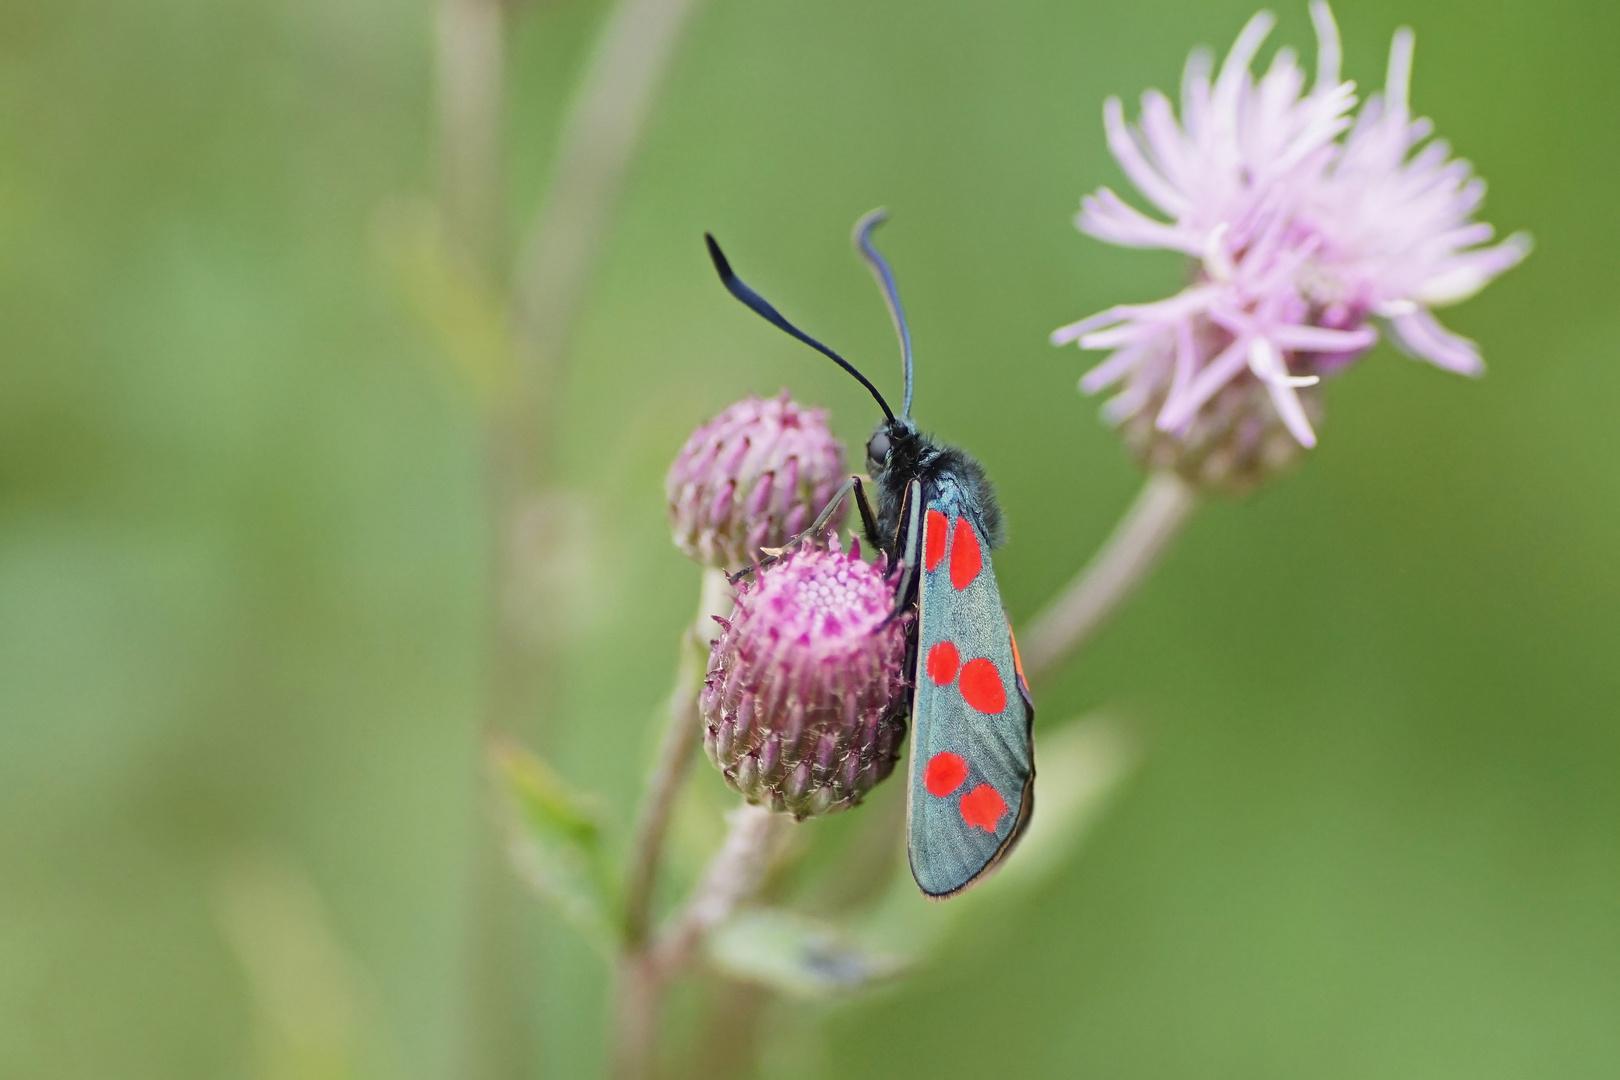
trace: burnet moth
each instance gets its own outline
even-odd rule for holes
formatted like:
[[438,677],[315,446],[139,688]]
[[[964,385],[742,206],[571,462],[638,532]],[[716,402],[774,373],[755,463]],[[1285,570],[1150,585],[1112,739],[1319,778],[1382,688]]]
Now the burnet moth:
[[885,415],[867,444],[866,469],[877,489],[876,509],[869,502],[860,477],[851,477],[803,536],[817,535],[842,499],[853,493],[868,542],[902,565],[894,601],[897,614],[915,605],[906,664],[913,676],[911,746],[908,769],[908,854],[914,878],[925,895],[949,898],[979,880],[1009,852],[1030,820],[1033,804],[1033,705],[988,554],[1004,537],[1003,519],[982,466],[964,452],[921,433],[911,418],[913,371],[910,335],[890,268],[871,243],[871,233],[887,216],[881,209],[861,218],[852,234],[855,247],[876,278],[900,340],[904,373],[904,399],[897,417],[874,385],[848,361],[786,320],[771,304],[737,278],[712,235],[705,237],[711,258],[727,291],[761,317],[834,361],[866,387]]

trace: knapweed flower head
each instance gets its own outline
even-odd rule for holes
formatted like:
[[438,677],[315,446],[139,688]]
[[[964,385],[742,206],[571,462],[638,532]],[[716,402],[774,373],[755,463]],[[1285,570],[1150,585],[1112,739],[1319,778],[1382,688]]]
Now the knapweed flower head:
[[1490,247],[1492,227],[1472,220],[1486,187],[1422,119],[1411,118],[1408,97],[1414,35],[1404,28],[1394,36],[1384,89],[1356,109],[1355,85],[1340,79],[1340,41],[1328,4],[1318,0],[1310,6],[1318,40],[1316,74],[1310,88],[1292,50],[1281,49],[1258,81],[1249,68],[1274,21],[1265,11],[1250,19],[1213,79],[1210,54],[1195,50],[1184,73],[1180,118],[1162,92],[1148,91],[1136,126],[1127,124],[1119,99],[1109,99],[1103,110],[1109,147],[1131,182],[1169,221],[1142,214],[1105,186],[1084,200],[1076,223],[1083,232],[1121,246],[1178,250],[1195,260],[1191,285],[1168,300],[1115,307],[1055,332],[1052,340],[1113,353],[1080,381],[1088,394],[1123,384],[1104,412],[1116,424],[1142,416],[1137,432],[1149,456],[1182,439],[1204,454],[1224,447],[1228,469],[1253,468],[1264,456],[1288,456],[1266,433],[1282,427],[1301,448],[1315,446],[1310,407],[1298,391],[1343,368],[1374,345],[1382,326],[1401,349],[1449,371],[1477,376],[1484,368],[1475,345],[1443,328],[1430,309],[1466,299],[1525,256],[1531,244],[1522,234]]
[[[825,506],[845,478],[844,446],[831,435],[825,410],[801,407],[786,393],[765,401],[753,395],[733,405],[692,433],[665,477],[674,544],[690,557],[707,566],[735,569],[759,560],[761,549],[779,547],[805,528]],[[846,512],[840,507],[828,524],[837,529]]]
[[802,818],[849,808],[891,773],[904,739],[909,696],[904,669],[908,616],[892,618],[896,581],[882,556],[873,565],[861,561],[857,544],[846,554],[834,542],[828,549],[803,544],[741,586],[734,611],[714,644],[700,701],[706,751],[730,785],[752,803]]

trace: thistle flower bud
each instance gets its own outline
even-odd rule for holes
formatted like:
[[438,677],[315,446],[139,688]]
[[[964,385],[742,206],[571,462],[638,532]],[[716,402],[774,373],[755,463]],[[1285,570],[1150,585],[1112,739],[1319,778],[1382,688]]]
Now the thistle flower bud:
[[[751,396],[733,405],[692,434],[668,471],[666,486],[674,543],[688,556],[705,565],[731,570],[759,560],[761,548],[780,547],[804,529],[828,502],[845,476],[844,449],[828,429],[826,410],[802,408],[784,392],[778,397],[766,400]],[[846,511],[841,507],[827,525],[834,530],[841,525]]]
[[892,771],[905,734],[908,697],[904,668],[907,617],[891,620],[895,586],[884,559],[866,565],[853,544],[851,553],[802,546],[740,588],[736,608],[713,647],[701,700],[705,750],[731,786],[753,803],[802,818],[835,812],[852,806]]

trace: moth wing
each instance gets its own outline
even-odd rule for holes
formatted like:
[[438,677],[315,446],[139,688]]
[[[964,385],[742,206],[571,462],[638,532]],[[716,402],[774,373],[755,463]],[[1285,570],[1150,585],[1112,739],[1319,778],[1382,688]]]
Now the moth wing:
[[911,751],[908,770],[908,853],[914,877],[925,895],[945,898],[971,885],[1009,851],[1027,823],[1033,804],[1032,706],[995,580],[985,537],[952,504],[931,499],[925,516]]

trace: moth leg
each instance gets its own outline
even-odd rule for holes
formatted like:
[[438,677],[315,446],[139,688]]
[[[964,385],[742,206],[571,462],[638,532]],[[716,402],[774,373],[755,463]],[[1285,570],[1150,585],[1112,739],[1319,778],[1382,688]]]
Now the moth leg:
[[[922,542],[920,525],[921,505],[921,481],[914,480],[908,485],[902,510],[902,520],[905,524],[905,543],[901,553],[904,569],[900,586],[896,594],[897,602],[891,619],[906,607],[916,580],[916,569],[919,562]],[[896,543],[898,549],[900,538],[897,534]],[[909,516],[905,511],[909,505]]]
[[882,549],[876,515],[859,476],[851,476],[856,504],[862,521],[863,534],[870,545],[876,550]]
[[863,528],[870,538],[876,531],[871,509],[859,476],[853,474],[838,490],[823,509],[807,528],[791,538],[778,549],[753,565],[729,576],[729,583],[735,584],[750,573],[766,568],[778,561],[782,555],[801,544],[804,540],[817,534],[822,530],[844,500],[853,490],[863,521]]
[[903,557],[905,553],[901,551],[900,542],[909,509],[913,501],[913,493],[912,488],[917,485],[914,481],[908,485],[901,497],[901,505],[896,518],[897,522],[895,534],[889,549],[895,551],[899,557]]

